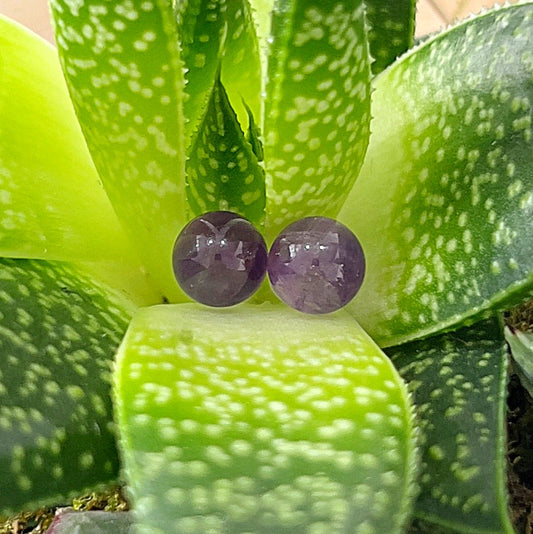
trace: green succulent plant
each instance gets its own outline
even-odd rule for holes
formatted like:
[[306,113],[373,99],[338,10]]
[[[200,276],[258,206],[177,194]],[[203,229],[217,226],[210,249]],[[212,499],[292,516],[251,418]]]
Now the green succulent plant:
[[[533,293],[533,51],[533,1],[497,8],[448,29],[413,48],[415,0],[388,2],[363,0],[50,0],[57,50],[14,23],[0,17],[0,506],[6,513],[38,505],[64,502],[65,497],[121,480],[127,487],[139,532],[391,533],[406,531],[414,518],[447,531],[475,533],[512,532],[505,483],[505,411],[507,360],[500,313]],[[367,276],[360,294],[344,309],[327,316],[305,316],[279,303],[266,285],[247,303],[226,309],[210,309],[189,301],[176,284],[171,267],[172,246],[179,231],[195,214],[226,208],[250,218],[270,242],[284,225],[309,214],[336,217],[357,233],[367,256]]]

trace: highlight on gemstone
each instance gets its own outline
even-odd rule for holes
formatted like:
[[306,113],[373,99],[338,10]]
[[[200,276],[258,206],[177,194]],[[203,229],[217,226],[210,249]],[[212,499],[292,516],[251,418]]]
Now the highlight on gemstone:
[[324,314],[338,310],[352,300],[360,288],[363,281],[365,270],[365,259],[361,245],[356,237],[346,226],[330,218],[316,216],[302,219],[287,226],[275,240],[269,252],[267,269],[272,288],[278,297],[288,305],[302,312],[312,314]]
[[180,233],[174,245],[172,261],[175,277],[182,290],[191,298],[207,306],[222,307],[235,305],[247,299],[258,289],[266,274],[267,250],[263,237],[248,220],[235,213],[227,211],[215,211],[203,214],[190,221]]

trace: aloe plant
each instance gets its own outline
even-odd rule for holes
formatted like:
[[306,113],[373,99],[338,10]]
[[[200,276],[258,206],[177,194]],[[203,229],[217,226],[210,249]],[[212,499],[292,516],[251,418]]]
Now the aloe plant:
[[[125,483],[139,532],[404,532],[413,520],[447,531],[485,533],[514,531],[507,510],[504,425],[507,357],[499,314],[533,294],[532,56],[533,2],[499,8],[457,25],[413,48],[414,0],[389,4],[368,0],[368,25],[362,0],[181,1],[155,0],[50,0],[58,51],[7,19],[0,19],[0,204],[0,321],[0,506],[6,513],[42,504],[58,504],[76,493],[118,481]],[[230,209],[249,217],[270,241],[285,224],[310,214],[337,217],[359,236],[367,257],[367,277],[360,294],[345,309],[326,316],[305,316],[283,306],[265,285],[250,302],[227,309],[210,309],[188,301],[173,279],[171,260],[173,241],[190,218],[209,209]]]

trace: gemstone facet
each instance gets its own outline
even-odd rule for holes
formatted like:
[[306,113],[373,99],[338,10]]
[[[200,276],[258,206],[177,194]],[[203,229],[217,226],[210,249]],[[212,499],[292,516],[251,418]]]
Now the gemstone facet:
[[365,270],[365,262],[363,250],[357,238],[347,227],[332,219],[324,217],[307,217],[289,225],[277,237],[270,250],[268,260],[268,273],[272,288],[279,298],[288,305],[304,313],[321,314],[336,311],[348,303],[356,295],[363,281]]
[[186,225],[177,238],[173,251],[173,270],[178,283],[185,293],[193,299],[203,304],[216,307],[232,306],[245,300],[258,289],[266,273],[267,257],[267,249],[263,237],[248,220],[235,213],[226,211],[216,211],[207,213],[195,218]]

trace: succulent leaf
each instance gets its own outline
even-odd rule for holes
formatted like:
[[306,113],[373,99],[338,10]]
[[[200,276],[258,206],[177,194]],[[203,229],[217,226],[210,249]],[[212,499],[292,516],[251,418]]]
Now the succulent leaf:
[[237,115],[240,124],[243,129],[248,125],[248,108],[253,117],[260,121],[262,110],[261,92],[262,88],[262,75],[258,41],[249,1],[245,0],[227,0],[227,12],[228,28],[224,53],[222,60],[221,76],[222,82],[228,94],[231,103]]
[[176,12],[181,50],[181,55],[185,69],[185,90],[183,106],[185,121],[186,138],[185,143],[187,148],[204,114],[219,68],[227,31],[227,20],[225,14],[227,8],[226,0],[185,0],[176,3]]
[[102,188],[87,150],[71,105],[54,49],[47,43],[19,25],[0,16],[0,256],[7,257],[43,258],[55,260],[99,260],[131,257],[132,253],[110,204]]
[[274,5],[266,94],[264,123],[262,127],[265,137],[264,149],[267,178],[267,230],[272,238],[280,228],[300,217],[311,215],[335,216],[342,205],[359,171],[368,142],[370,117],[369,56],[362,1],[314,0],[279,0]]
[[261,69],[256,32],[248,0],[188,0],[177,3],[176,7],[183,61],[186,69],[184,111],[187,122],[187,138],[192,137],[204,113],[215,80],[221,71],[222,82],[228,93],[233,108],[237,114],[240,125],[245,129],[248,119],[248,115],[244,101],[256,118],[261,116],[260,96],[261,92]]
[[191,217],[203,214],[208,211],[226,210],[238,213],[257,225],[264,223],[265,195],[265,183],[264,170],[259,164],[252,145],[245,138],[221,81],[217,78],[213,87],[206,113],[191,149],[187,165],[187,197]]
[[372,73],[377,74],[386,68],[398,57],[412,47],[414,39],[416,8],[416,0],[396,0],[392,2],[388,0],[365,0],[367,19],[369,26],[369,43],[371,55],[375,60],[372,64]]
[[455,532],[472,533],[514,533],[507,510],[505,424],[507,381],[507,353],[500,322],[493,318],[467,328],[387,350],[400,373],[407,382],[414,398],[420,433],[421,462],[420,491],[415,507],[415,515],[427,522],[447,527]]
[[367,276],[361,292],[348,308],[374,339],[383,346],[396,344],[482,317],[526,297],[533,289],[533,142],[532,133],[533,105],[533,56],[531,50],[533,35],[533,2],[493,10],[443,33],[406,55],[375,79],[373,134],[363,169],[339,217],[359,236],[367,257]]
[[176,235],[186,222],[182,100],[183,96],[183,71],[179,55],[176,22],[170,3],[164,0],[123,0],[103,3],[95,0],[51,0],[51,4],[60,58],[75,109],[93,159],[112,204],[156,284],[169,300],[186,300],[178,289],[172,273],[170,257]]
[[505,331],[505,336],[510,348],[513,360],[513,367],[520,379],[522,385],[529,393],[533,399],[533,332],[523,332],[506,328]]
[[15,510],[43,503],[53,504],[69,495],[117,479],[119,466],[112,423],[113,419],[110,390],[113,356],[131,315],[131,306],[104,287],[79,274],[66,264],[29,260],[0,259],[0,441],[2,445],[0,456],[0,511]]
[[140,528],[155,533],[223,531],[228,532],[345,532],[349,531],[399,533],[409,511],[414,473],[414,439],[410,406],[403,383],[388,359],[348,315],[340,313],[325,317],[304,316],[278,306],[244,305],[221,312],[190,304],[144,308],[136,314],[118,353],[115,398],[125,471]]

